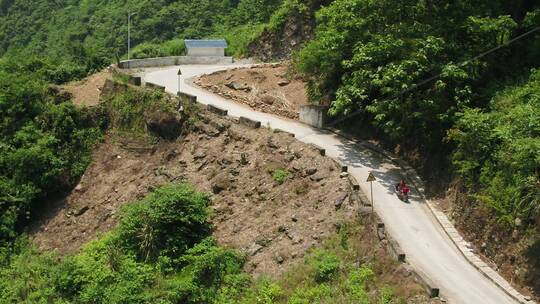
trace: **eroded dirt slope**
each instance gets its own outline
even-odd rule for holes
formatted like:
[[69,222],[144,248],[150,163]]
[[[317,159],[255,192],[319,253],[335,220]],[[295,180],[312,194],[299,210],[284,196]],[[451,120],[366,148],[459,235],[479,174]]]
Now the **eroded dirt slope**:
[[112,74],[109,70],[105,70],[98,73],[92,75],[82,80],[73,82],[62,86],[62,90],[63,89],[72,95],[72,99],[75,104],[79,106],[94,106],[98,104],[100,100],[101,89],[107,79],[112,79]]
[[[273,132],[265,129],[253,130],[224,119],[207,114],[208,122],[197,122],[197,130],[185,137],[172,142],[161,141],[156,144],[146,138],[131,138],[125,134],[109,134],[104,142],[94,153],[92,163],[76,188],[33,232],[33,240],[41,249],[55,249],[64,254],[73,252],[98,235],[112,229],[117,222],[119,207],[131,201],[142,198],[154,187],[171,182],[187,181],[200,190],[213,194],[215,236],[221,244],[245,250],[248,254],[247,270],[253,273],[277,274],[294,260],[302,257],[306,249],[321,242],[328,235],[335,232],[340,222],[353,219],[356,215],[357,204],[352,204],[349,199],[349,183],[347,178],[341,176],[340,167],[333,161],[320,155],[316,149],[295,140],[286,134]],[[290,173],[283,183],[277,182],[272,173],[279,168]]]

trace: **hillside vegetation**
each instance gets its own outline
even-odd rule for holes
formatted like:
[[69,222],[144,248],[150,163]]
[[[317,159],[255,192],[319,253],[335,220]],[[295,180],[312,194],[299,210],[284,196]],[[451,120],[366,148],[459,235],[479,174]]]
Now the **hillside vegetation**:
[[[316,38],[309,42],[296,56],[296,67],[309,78],[308,89],[312,101],[327,101],[331,103],[330,113],[339,117],[356,114],[342,125],[368,122],[385,141],[428,158],[434,155],[453,155],[457,177],[466,180],[472,190],[477,191],[479,198],[495,208],[503,221],[513,225],[515,219],[530,222],[538,215],[540,178],[538,114],[538,87],[537,80],[540,51],[540,30],[503,48],[512,38],[540,27],[540,9],[535,1],[456,1],[443,5],[427,1],[398,1],[336,0],[316,13]],[[496,52],[480,57],[486,51],[498,47],[503,47]]]
[[[454,182],[465,186],[471,206],[487,206],[501,228],[510,232],[508,237],[495,243],[514,241],[514,231],[531,239],[538,249],[540,221],[540,31],[521,36],[540,27],[540,5],[537,1],[463,0],[444,2],[421,0],[342,0],[326,1],[274,0],[92,1],[0,0],[0,274],[15,279],[0,283],[0,297],[8,302],[123,302],[178,302],[195,303],[218,302],[260,303],[283,302],[296,303],[329,302],[337,298],[347,302],[391,302],[391,292],[379,284],[372,273],[386,271],[376,265],[355,265],[346,242],[331,245],[335,250],[316,252],[306,258],[303,278],[295,284],[250,281],[242,271],[243,259],[237,252],[219,247],[210,237],[208,198],[185,185],[170,185],[125,209],[120,227],[66,259],[33,250],[21,233],[49,203],[72,189],[90,162],[92,148],[100,141],[111,118],[98,109],[79,109],[53,85],[85,77],[127,56],[127,15],[132,12],[132,54],[135,58],[183,54],[183,38],[226,38],[230,44],[229,55],[244,56],[260,37],[272,40],[268,58],[293,52],[294,68],[304,76],[311,101],[331,104],[330,114],[337,118],[353,116],[340,124],[353,129],[370,125],[374,137],[401,152],[425,172],[451,172]],[[540,294],[539,262],[530,262],[531,269],[524,280]],[[112,124],[135,117],[126,103],[130,95],[115,104],[126,111],[112,118]],[[140,120],[122,131],[140,133]],[[285,37],[294,37],[294,45],[278,42]],[[170,208],[183,215],[176,217],[164,213]],[[146,95],[148,102],[161,95]],[[296,19],[309,25],[295,25]],[[305,36],[314,38],[305,44]],[[430,177],[447,180],[448,176]],[[494,53],[483,53],[498,48]]]
[[240,54],[250,37],[256,37],[255,33],[261,29],[260,24],[267,21],[283,1],[277,0],[223,0],[219,1],[203,0],[167,1],[157,0],[135,1],[59,1],[1,0],[0,5],[0,56],[7,54],[14,56],[13,60],[21,60],[26,57],[36,57],[48,63],[57,72],[51,80],[58,83],[85,76],[89,72],[96,71],[116,60],[125,57],[127,52],[127,13],[136,13],[132,18],[131,38],[133,57],[147,57],[171,55],[180,55],[184,52],[183,38],[227,37],[231,45],[230,54]]

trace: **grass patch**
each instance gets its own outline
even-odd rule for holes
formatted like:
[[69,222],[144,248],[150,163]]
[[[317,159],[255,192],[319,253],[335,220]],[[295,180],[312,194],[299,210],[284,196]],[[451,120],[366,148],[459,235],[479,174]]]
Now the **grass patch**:
[[109,127],[122,131],[137,134],[147,134],[147,129],[145,118],[146,115],[157,112],[168,113],[176,113],[177,102],[169,97],[164,92],[156,91],[143,90],[128,88],[126,91],[118,94],[111,94],[105,97],[105,101],[102,105],[109,118]]
[[282,184],[284,183],[286,179],[290,176],[290,172],[284,169],[278,169],[273,172],[273,177],[276,182],[281,185]]

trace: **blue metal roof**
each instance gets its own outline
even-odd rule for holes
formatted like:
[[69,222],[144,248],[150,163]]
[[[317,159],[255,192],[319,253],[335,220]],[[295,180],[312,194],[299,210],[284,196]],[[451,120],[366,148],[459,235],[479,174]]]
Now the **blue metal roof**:
[[186,39],[185,42],[186,47],[189,48],[226,48],[228,47],[226,42],[224,39],[216,40],[190,40]]

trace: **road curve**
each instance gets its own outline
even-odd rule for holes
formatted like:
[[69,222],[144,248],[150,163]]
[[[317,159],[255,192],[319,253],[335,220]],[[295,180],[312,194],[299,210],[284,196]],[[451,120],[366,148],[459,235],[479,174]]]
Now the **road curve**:
[[[294,133],[299,140],[317,145],[325,149],[328,156],[337,160],[349,167],[349,172],[358,180],[363,191],[369,194],[369,185],[365,180],[371,170],[378,180],[372,185],[375,201],[375,209],[385,224],[386,230],[399,244],[406,255],[408,261],[415,270],[431,280],[436,287],[440,287],[441,294],[449,303],[482,304],[494,304],[517,303],[495,284],[484,276],[465,259],[439,225],[417,193],[412,193],[410,203],[406,204],[400,201],[393,192],[393,187],[400,179],[400,169],[380,155],[359,147],[345,139],[324,130],[317,130],[298,122],[255,111],[244,105],[226,99],[190,84],[189,79],[196,76],[235,67],[230,65],[226,66],[209,66],[195,65],[180,67],[182,71],[180,91],[198,96],[198,101],[204,104],[211,104],[228,110],[229,115],[236,117],[242,116],[261,121],[262,125]],[[178,91],[178,66],[156,70],[148,69],[143,76],[145,81],[165,86],[167,92],[174,93]]]

